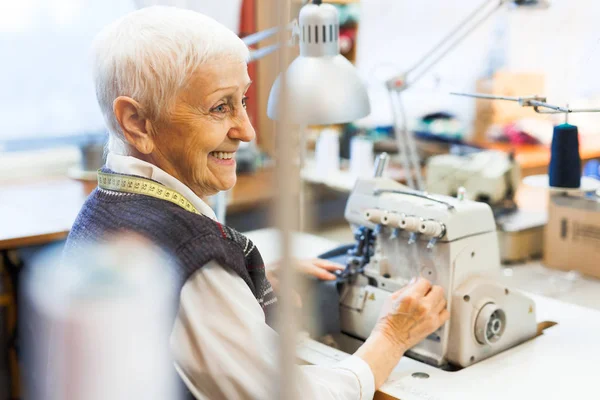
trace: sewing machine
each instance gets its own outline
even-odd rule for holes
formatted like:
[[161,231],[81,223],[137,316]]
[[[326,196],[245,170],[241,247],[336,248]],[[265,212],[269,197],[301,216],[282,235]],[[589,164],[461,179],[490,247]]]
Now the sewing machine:
[[460,187],[464,187],[467,191],[466,195],[469,200],[481,201],[489,204],[493,207],[507,207],[507,203],[514,207],[514,195],[520,181],[520,167],[515,161],[513,155],[497,151],[478,151],[470,154],[448,154],[433,156],[428,159],[426,184],[427,192],[446,195],[456,195]]
[[547,219],[545,211],[518,210],[515,200],[515,194],[520,181],[521,170],[513,155],[498,151],[478,151],[468,154],[449,154],[430,157],[427,166],[427,192],[452,196],[457,194],[460,187],[466,188],[465,196],[469,200],[480,201],[489,204],[492,208],[497,224],[501,261],[506,263],[522,261],[541,255],[543,248],[543,230]]
[[406,285],[413,277],[422,276],[445,289],[451,320],[413,348],[407,355],[431,365],[444,368],[450,366],[466,367],[519,344],[535,336],[537,330],[535,304],[531,299],[496,282],[490,277],[501,267],[495,221],[490,207],[486,204],[468,200],[461,190],[457,198],[445,196],[431,196],[410,189],[390,179],[377,177],[358,181],[347,203],[345,217],[356,229],[356,244],[344,257],[348,266],[340,278],[344,282],[340,288],[340,319],[342,333],[364,340],[368,337],[377,320],[383,304],[390,294]]

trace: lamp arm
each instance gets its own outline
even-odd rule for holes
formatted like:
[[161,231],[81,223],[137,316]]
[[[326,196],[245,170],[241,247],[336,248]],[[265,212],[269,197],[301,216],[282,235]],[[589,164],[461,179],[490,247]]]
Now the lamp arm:
[[[262,41],[274,36],[280,32],[281,28],[279,27],[272,27],[274,28],[269,28],[262,31],[251,34],[242,38],[243,42],[248,46],[255,45]],[[292,31],[292,36],[299,35],[299,26],[297,20],[292,20],[285,28]]]
[[283,46],[279,43],[274,44],[257,50],[251,50],[250,53],[250,57],[248,61],[248,63],[250,63],[259,60],[268,55],[280,49]]
[[[274,27],[247,36],[242,39],[247,46],[251,46],[276,35],[281,31],[281,27]],[[254,62],[276,51],[282,47],[283,43],[277,43],[255,50],[251,50],[249,62]],[[296,41],[300,36],[300,30],[298,20],[293,20],[284,28],[291,31],[291,37],[286,46],[292,46],[296,45]]]
[[[395,136],[399,154],[405,171],[409,187],[419,190],[425,190],[425,184],[422,176],[420,159],[414,138],[409,132],[406,121],[406,113],[403,107],[401,93],[421,78],[466,38],[505,4],[516,0],[494,0],[495,6],[480,18],[478,18],[493,2],[486,0],[462,21],[446,36],[410,68],[404,73],[390,79],[386,83],[392,104]],[[416,71],[418,72],[409,81],[408,77]],[[464,26],[468,26],[466,32]]]
[[[505,4],[514,0],[495,0],[496,4],[494,7],[480,18],[473,22],[482,12],[490,6],[490,0],[486,0],[463,20],[448,34],[410,68],[403,73],[392,78],[387,81],[387,86],[389,90],[401,91],[405,90],[420,79],[469,36],[501,8]],[[457,35],[468,25],[472,25],[463,34]],[[410,75],[418,70],[420,71],[410,79]],[[436,56],[436,54],[449,44],[448,47]]]

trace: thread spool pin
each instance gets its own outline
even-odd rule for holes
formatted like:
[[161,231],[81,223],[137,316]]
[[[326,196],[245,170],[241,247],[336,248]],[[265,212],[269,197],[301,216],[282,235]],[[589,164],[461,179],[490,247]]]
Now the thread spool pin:
[[408,244],[411,245],[415,243],[416,243],[418,233],[414,232],[412,234],[411,232],[409,239]]
[[436,244],[438,240],[438,238],[433,237],[428,243],[426,248],[429,250],[432,250]]

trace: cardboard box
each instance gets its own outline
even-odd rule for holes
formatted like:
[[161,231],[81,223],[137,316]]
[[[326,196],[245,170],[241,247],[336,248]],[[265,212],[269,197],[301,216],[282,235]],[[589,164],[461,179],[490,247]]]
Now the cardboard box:
[[548,267],[568,271],[574,270],[595,277],[600,277],[600,201],[588,198],[562,195],[554,195],[549,199],[548,224],[545,231],[544,246],[544,264]]

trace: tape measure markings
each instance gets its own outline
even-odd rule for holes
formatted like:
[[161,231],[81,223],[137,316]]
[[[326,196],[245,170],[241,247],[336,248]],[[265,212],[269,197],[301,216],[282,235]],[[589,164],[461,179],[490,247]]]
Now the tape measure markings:
[[132,177],[118,174],[106,173],[98,171],[98,184],[101,189],[126,193],[139,194],[159,199],[168,201],[181,207],[192,213],[200,214],[200,212],[193,206],[191,202],[178,192],[150,180],[138,177]]

